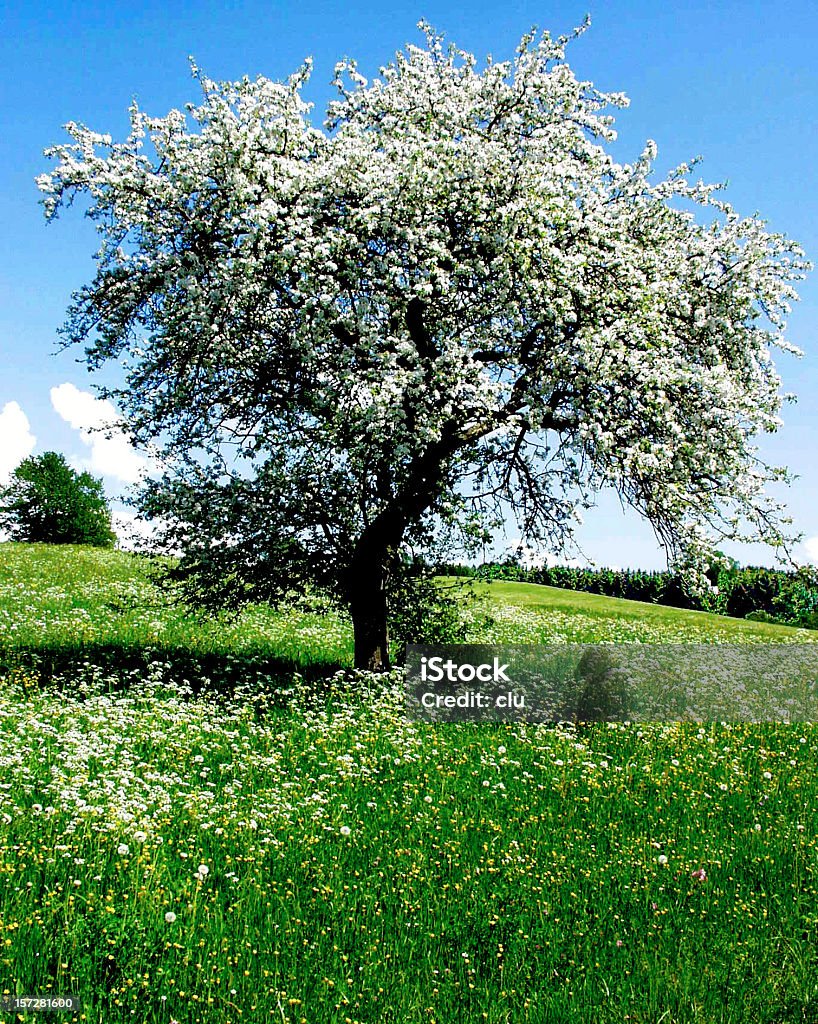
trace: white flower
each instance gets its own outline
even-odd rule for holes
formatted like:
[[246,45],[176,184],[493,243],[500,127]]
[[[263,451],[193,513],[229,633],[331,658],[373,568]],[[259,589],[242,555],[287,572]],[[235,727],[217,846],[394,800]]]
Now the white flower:
[[124,856],[128,855],[130,851],[128,845],[122,842],[117,848],[117,852],[120,856]]
[[424,798],[424,802],[428,803],[426,804],[430,804],[434,801],[431,795],[426,795]]
[[209,867],[205,864],[200,864],[197,869],[197,873],[203,877],[209,874]]
[[657,863],[660,865],[665,865],[668,863],[668,859],[666,855],[660,854],[657,858]]
[[498,754],[503,755],[506,753],[506,748],[503,744],[498,747]]
[[765,771],[763,774],[763,778],[768,781],[772,779],[772,775],[769,771]]
[[176,920],[176,914],[171,911],[167,911],[164,916],[165,921],[170,924],[174,923]]
[[351,834],[351,828],[346,825],[342,825],[339,830],[342,835],[347,836]]
[[133,833],[133,838],[136,842],[140,843],[144,843],[147,838],[146,832],[140,830]]

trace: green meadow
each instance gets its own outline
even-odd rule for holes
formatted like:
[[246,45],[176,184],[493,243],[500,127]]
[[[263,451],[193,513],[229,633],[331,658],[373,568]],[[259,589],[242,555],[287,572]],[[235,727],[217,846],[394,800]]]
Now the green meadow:
[[[124,552],[0,543],[0,991],[5,995],[77,996],[83,1008],[48,1019],[99,1024],[355,1024],[517,1024],[786,1024],[818,1021],[818,728],[811,724],[605,723],[588,726],[422,724],[406,719],[400,672],[377,677],[351,672],[351,629],[346,618],[311,599],[280,611],[254,606],[234,621],[199,619],[173,604],[152,584],[146,561]],[[462,609],[471,643],[687,642],[724,643],[815,642],[817,633],[521,584],[479,585]],[[34,1018],[0,1010],[1,1023]]]

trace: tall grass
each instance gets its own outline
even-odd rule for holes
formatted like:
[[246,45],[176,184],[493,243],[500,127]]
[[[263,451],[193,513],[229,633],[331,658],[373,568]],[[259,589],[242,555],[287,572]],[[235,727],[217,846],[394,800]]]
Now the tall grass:
[[[0,980],[5,993],[80,995],[85,1009],[57,1019],[88,1022],[352,1024],[559,1022],[666,1024],[788,1024],[818,1016],[818,788],[815,770],[818,731],[813,725],[614,725],[586,729],[517,725],[422,725],[405,719],[400,674],[377,678],[341,673],[325,693],[294,672],[266,672],[261,655],[349,664],[348,627],[339,616],[255,609],[242,624],[199,624],[163,603],[145,580],[142,563],[127,556],[4,545],[0,547],[0,637],[6,665],[0,686]],[[617,634],[617,606],[525,607],[526,593],[490,590],[489,604],[472,611],[475,639],[507,638],[518,618],[520,641],[573,631],[590,641]],[[85,621],[84,654],[44,675],[32,652],[76,643],[71,624]],[[220,689],[219,658],[242,658],[257,657],[252,677]],[[645,620],[641,640],[687,635],[690,619]],[[150,650],[136,665],[94,660],[95,645]],[[167,651],[189,651],[187,685]],[[641,627],[626,608],[620,626],[630,640]],[[202,663],[213,666],[208,686],[193,670]]]

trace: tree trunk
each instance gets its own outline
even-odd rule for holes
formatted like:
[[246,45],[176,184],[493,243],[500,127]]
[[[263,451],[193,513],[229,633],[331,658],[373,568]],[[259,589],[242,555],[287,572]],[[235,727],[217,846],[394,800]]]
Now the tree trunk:
[[354,631],[354,663],[356,668],[377,671],[387,670],[390,666],[388,639],[388,585],[391,563],[403,535],[404,521],[393,512],[378,518],[361,534],[347,572],[346,594]]
[[354,637],[354,663],[356,668],[377,671],[387,670],[390,666],[388,640],[388,607],[386,587],[386,575],[380,567],[372,566],[368,575],[356,581],[354,592],[350,596],[349,607],[353,625]]
[[448,449],[449,441],[440,443],[418,459],[403,489],[393,500],[361,533],[346,572],[346,594],[354,631],[354,662],[356,668],[378,671],[390,668],[388,644],[388,585],[391,566],[402,542],[408,523],[417,519],[432,503],[440,488],[443,460],[458,447]]

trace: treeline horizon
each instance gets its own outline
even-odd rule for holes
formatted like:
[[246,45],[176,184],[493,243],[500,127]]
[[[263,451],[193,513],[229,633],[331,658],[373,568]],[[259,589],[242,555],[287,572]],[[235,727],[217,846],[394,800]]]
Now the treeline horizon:
[[732,565],[712,568],[707,574],[712,590],[703,593],[694,591],[680,573],[667,570],[650,570],[545,566],[526,568],[514,559],[491,561],[475,566],[458,563],[439,563],[435,571],[441,575],[468,577],[487,582],[494,580],[528,583],[729,616],[813,629],[818,628],[818,568],[804,567],[794,570],[774,569],[763,567]]

